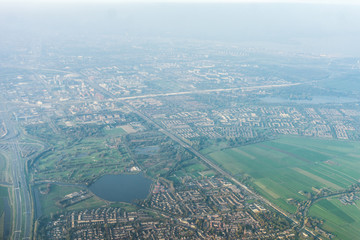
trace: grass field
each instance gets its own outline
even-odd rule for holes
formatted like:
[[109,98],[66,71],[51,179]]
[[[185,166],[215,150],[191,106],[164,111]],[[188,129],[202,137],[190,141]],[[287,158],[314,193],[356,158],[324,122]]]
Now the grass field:
[[0,185],[0,217],[3,214],[4,210],[4,203],[3,199],[6,198],[8,198],[8,189],[5,187],[1,187]]
[[120,136],[126,133],[126,132],[123,128],[117,127],[119,128],[105,129],[104,131],[107,136]]
[[137,210],[137,207],[135,205],[128,203],[118,202],[114,202],[116,203],[112,203],[108,206],[111,207],[118,208],[122,208],[129,212],[132,212]]
[[197,159],[188,159],[190,160],[183,161],[180,166],[177,167],[168,178],[168,180],[172,180],[174,184],[179,184],[181,183],[183,178],[186,177],[191,177],[195,179],[198,178],[215,176],[217,173],[215,172],[203,163],[198,161]]
[[234,176],[238,176],[239,174],[248,175],[252,178],[252,186],[262,195],[283,209],[291,213],[296,212],[296,206],[288,199],[293,199],[298,201],[302,201],[306,199],[304,192],[313,192],[314,188],[318,189],[326,187],[332,190],[340,190],[346,188],[360,179],[360,142],[317,139],[300,137],[284,136],[279,139],[267,142],[235,148],[211,152],[207,155],[215,162]]
[[106,174],[116,174],[124,171],[125,167],[129,164],[129,156],[123,149],[119,147],[117,138],[121,136],[125,132],[120,128],[113,128],[115,129],[105,130],[105,136],[95,137],[89,137],[85,138],[80,141],[65,147],[61,141],[54,150],[41,157],[35,164],[33,169],[37,174],[33,174],[34,180],[43,180],[48,179],[60,181],[83,182],[88,182],[99,176]]
[[336,239],[348,239],[350,240],[355,239],[359,239],[360,233],[360,201],[356,201],[356,205],[344,205],[336,198],[329,200],[322,200],[318,202],[310,208],[309,214],[314,217],[325,220],[323,228],[328,231],[336,235]]
[[4,226],[5,218],[5,214],[2,214],[1,212],[0,217],[0,239],[2,239],[4,234]]
[[1,181],[5,181],[7,180],[6,177],[7,176],[6,171],[7,170],[6,167],[6,159],[1,153],[0,155],[0,183]]

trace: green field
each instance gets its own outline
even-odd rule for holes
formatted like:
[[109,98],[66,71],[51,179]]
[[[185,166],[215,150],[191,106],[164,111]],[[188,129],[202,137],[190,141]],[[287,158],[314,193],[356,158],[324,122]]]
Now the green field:
[[[0,239],[2,239],[4,234],[5,220],[5,202],[8,198],[8,189],[5,187],[0,187]],[[9,217],[8,215],[7,217]]]
[[336,235],[336,239],[348,239],[350,240],[355,239],[359,239],[360,233],[360,201],[358,200],[355,205],[344,205],[336,198],[329,200],[322,200],[313,205],[310,209],[309,215],[314,217],[325,220],[324,224],[323,226],[324,230],[331,232]]
[[107,136],[120,136],[124,134],[126,134],[126,133],[122,128],[118,127],[118,128],[105,129],[104,131]]
[[64,196],[73,192],[77,192],[85,188],[74,186],[60,186],[55,184],[51,184],[50,190],[48,194],[39,194],[40,200],[40,204],[43,215],[48,216],[52,214],[58,213],[70,210],[77,210],[87,208],[94,208],[103,206],[107,204],[105,201],[95,196],[83,201],[76,204],[70,206],[65,209],[56,204],[56,202],[64,198]]
[[251,176],[251,184],[254,189],[262,195],[283,209],[291,213],[296,212],[296,207],[293,200],[298,201],[302,201],[306,199],[306,193],[314,193],[314,190],[326,187],[332,191],[344,189],[348,187],[359,180],[360,176],[360,142],[317,139],[312,138],[283,136],[279,139],[257,144],[211,152],[207,155],[212,159],[220,166],[235,176],[246,175]]
[[7,172],[6,166],[7,168],[6,159],[1,153],[0,156],[0,182],[8,180],[6,178],[7,175],[6,170]]
[[89,182],[98,177],[105,174],[117,174],[124,171],[124,170],[130,163],[129,155],[119,142],[118,138],[125,132],[120,128],[114,128],[116,129],[105,130],[105,136],[89,137],[84,138],[77,142],[67,145],[61,141],[54,147],[52,151],[49,151],[38,159],[32,167],[34,180],[45,180],[49,179],[64,182]]
[[1,187],[0,185],[0,217],[3,214],[4,210],[4,203],[3,199],[6,198],[8,198],[8,189],[5,187]]

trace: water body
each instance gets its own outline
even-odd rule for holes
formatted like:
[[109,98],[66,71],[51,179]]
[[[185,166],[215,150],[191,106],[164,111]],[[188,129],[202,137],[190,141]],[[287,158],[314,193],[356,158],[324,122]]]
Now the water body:
[[92,184],[89,188],[94,194],[101,198],[109,201],[120,202],[124,202],[131,203],[135,200],[143,200],[148,196],[152,182],[149,178],[144,177],[142,173],[134,174],[106,175],[102,177]]
[[339,103],[347,103],[356,102],[360,101],[359,99],[353,98],[342,97],[324,96],[315,96],[310,100],[292,100],[284,98],[278,97],[265,97],[261,99],[263,101],[269,103],[291,103],[310,104],[320,104]]

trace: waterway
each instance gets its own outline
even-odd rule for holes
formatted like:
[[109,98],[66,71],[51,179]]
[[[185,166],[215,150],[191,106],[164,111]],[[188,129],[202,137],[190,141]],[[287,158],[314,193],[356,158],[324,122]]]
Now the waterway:
[[130,174],[110,175],[106,175],[100,178],[88,187],[92,192],[99,197],[106,200],[116,202],[124,202],[131,203],[137,200],[143,200],[148,196],[152,182],[149,178],[144,177],[142,173],[137,174]]

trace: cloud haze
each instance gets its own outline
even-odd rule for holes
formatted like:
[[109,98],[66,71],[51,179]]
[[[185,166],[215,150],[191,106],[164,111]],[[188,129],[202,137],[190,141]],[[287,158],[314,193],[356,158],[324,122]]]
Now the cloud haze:
[[266,3],[192,4],[187,3],[181,4],[148,3],[140,4],[101,4],[97,3],[89,4],[78,3],[20,5],[16,4],[0,9],[0,30],[6,38],[40,37],[46,35],[57,35],[59,40],[64,38],[85,36],[89,39],[96,38],[102,35],[148,37],[186,39],[195,39],[217,41],[223,41],[268,47],[272,46],[287,47],[300,51],[313,51],[326,53],[360,55],[360,50],[357,43],[360,39],[360,31],[358,23],[360,22],[360,6],[323,4],[273,3]]

